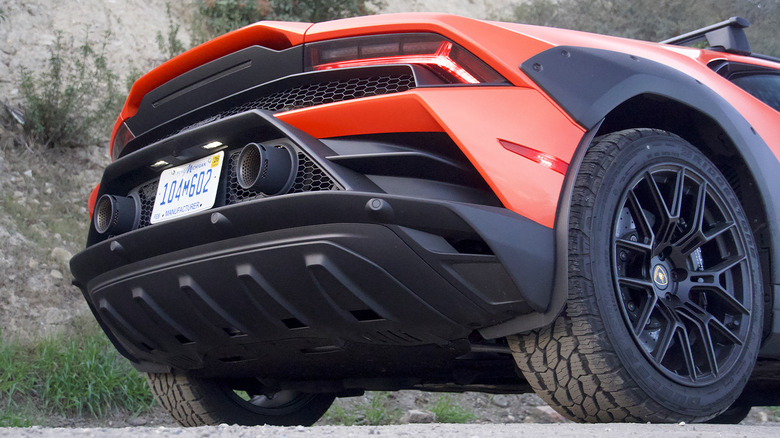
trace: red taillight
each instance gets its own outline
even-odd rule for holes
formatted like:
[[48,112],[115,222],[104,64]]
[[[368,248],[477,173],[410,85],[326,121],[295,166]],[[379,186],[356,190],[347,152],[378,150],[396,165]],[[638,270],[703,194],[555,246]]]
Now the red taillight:
[[88,206],[87,206],[90,218],[91,219],[93,218],[93,214],[97,199],[97,195],[99,191],[100,185],[99,183],[91,192],[89,197],[88,200]]
[[113,140],[111,146],[111,154],[112,160],[116,160],[121,154],[124,148],[129,142],[135,138],[135,137],[125,123],[120,123],[114,135]]
[[500,139],[498,139],[499,143],[506,149],[531,160],[543,166],[551,169],[565,176],[569,164],[560,159],[549,154],[515,143]]
[[450,41],[442,41],[434,54],[430,55],[391,56],[363,59],[359,59],[315,65],[313,70],[325,70],[329,69],[377,65],[394,64],[418,64],[438,67],[449,73],[458,79],[461,83],[476,84],[482,83],[449,57],[453,45]]
[[436,34],[393,34],[374,36],[349,38],[311,43],[306,45],[307,55],[307,65],[310,70],[324,70],[342,68],[398,64],[407,64],[423,66],[437,73],[449,83],[472,84],[503,84],[508,83],[503,77],[485,63],[458,45]]

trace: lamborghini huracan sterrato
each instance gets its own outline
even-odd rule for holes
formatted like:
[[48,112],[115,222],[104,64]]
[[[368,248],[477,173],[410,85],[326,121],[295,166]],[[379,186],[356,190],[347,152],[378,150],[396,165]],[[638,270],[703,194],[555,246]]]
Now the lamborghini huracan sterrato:
[[[92,218],[86,249],[71,259],[72,272],[95,317],[118,350],[147,376],[154,395],[180,424],[313,424],[337,397],[356,396],[367,390],[424,389],[434,391],[535,392],[567,418],[579,421],[739,421],[751,406],[780,403],[780,317],[780,60],[750,53],[743,19],[734,18],[659,44],[543,27],[482,21],[440,14],[399,14],[316,23],[262,22],[231,32],[164,63],[135,82],[112,133],[111,162],[90,199]],[[707,49],[686,46],[700,40],[710,43]]]

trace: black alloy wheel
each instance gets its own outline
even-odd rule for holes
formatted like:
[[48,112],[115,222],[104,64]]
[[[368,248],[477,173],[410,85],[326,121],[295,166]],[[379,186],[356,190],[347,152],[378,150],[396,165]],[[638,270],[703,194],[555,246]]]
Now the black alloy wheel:
[[748,220],[735,192],[714,164],[688,142],[671,133],[653,129],[629,129],[600,137],[588,148],[577,174],[571,197],[568,228],[568,298],[565,311],[548,327],[508,337],[516,362],[535,391],[556,410],[571,420],[589,422],[697,422],[712,419],[727,411],[741,393],[753,369],[760,344],[763,318],[763,297],[759,259]]
[[708,385],[726,375],[740,356],[749,332],[752,304],[752,288],[745,239],[736,224],[734,216],[726,205],[718,188],[693,167],[675,163],[662,163],[649,167],[637,176],[621,199],[614,223],[612,273],[623,318],[632,337],[646,357],[668,378],[684,385]]

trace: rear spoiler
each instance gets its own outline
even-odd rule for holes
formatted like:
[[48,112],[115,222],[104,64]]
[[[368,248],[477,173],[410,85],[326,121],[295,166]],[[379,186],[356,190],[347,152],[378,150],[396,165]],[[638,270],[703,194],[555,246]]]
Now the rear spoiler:
[[669,44],[683,46],[687,46],[702,41],[706,40],[710,47],[730,53],[742,55],[751,55],[751,49],[745,33],[744,29],[750,26],[750,22],[746,19],[739,17],[731,17],[730,19],[675,37],[662,41],[661,44]]

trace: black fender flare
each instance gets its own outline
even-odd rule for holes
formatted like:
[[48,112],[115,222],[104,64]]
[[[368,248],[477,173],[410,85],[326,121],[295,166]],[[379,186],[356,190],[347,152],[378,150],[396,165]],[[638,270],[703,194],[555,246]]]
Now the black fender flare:
[[[764,141],[742,115],[722,97],[693,77],[658,62],[626,53],[584,47],[558,46],[540,53],[522,63],[521,70],[578,123],[587,130],[576,149],[568,168],[559,199],[554,228],[556,260],[554,285],[549,307],[545,312],[526,315],[479,331],[484,337],[491,338],[527,331],[550,324],[563,310],[568,292],[567,269],[569,207],[572,189],[583,157],[605,118],[613,110],[633,97],[650,94],[664,97],[692,108],[708,116],[718,124],[729,137],[748,166],[757,184],[767,217],[771,242],[771,260],[780,260],[780,192],[774,192],[769,188],[780,186],[780,163]],[[774,314],[780,314],[780,263],[772,263],[770,275],[774,291]],[[772,332],[780,336],[780,318],[774,318]],[[775,350],[780,351],[780,338]]]

